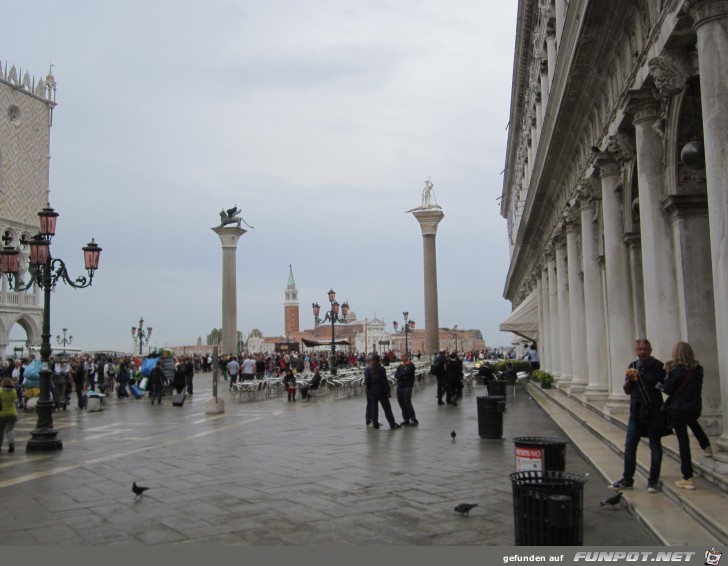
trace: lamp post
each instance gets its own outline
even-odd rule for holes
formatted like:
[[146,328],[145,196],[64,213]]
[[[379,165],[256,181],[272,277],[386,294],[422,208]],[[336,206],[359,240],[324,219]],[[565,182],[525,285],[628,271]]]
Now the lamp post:
[[57,335],[57,342],[59,345],[63,345],[63,354],[67,353],[66,352],[66,346],[71,344],[72,342],[73,337],[69,335],[68,337],[66,336],[67,332],[67,328],[63,328],[62,330],[63,334],[63,338],[62,339],[60,335]]
[[454,338],[455,342],[455,352],[457,355],[458,347],[458,337],[457,330],[458,326],[454,325],[452,330],[451,337]]
[[133,326],[131,329],[131,334],[132,334],[135,345],[137,340],[139,341],[139,353],[140,357],[143,354],[142,347],[149,344],[149,338],[152,332],[152,327],[147,327],[146,333],[143,326],[145,320],[140,316],[138,328]]
[[38,213],[40,220],[40,232],[29,241],[30,252],[29,265],[30,280],[26,283],[19,278],[19,251],[11,246],[7,239],[0,255],[0,268],[7,277],[10,288],[17,292],[28,290],[34,283],[44,290],[44,301],[40,352],[42,364],[40,375],[40,397],[36,406],[37,418],[36,429],[31,432],[31,438],[26,445],[26,452],[50,451],[62,449],[62,442],[53,426],[52,414],[55,404],[50,395],[50,381],[52,373],[49,362],[51,351],[50,311],[51,301],[51,291],[60,280],[74,288],[84,288],[91,285],[95,271],[98,267],[101,249],[93,240],[82,248],[88,277],[80,276],[74,280],[69,276],[64,262],[58,258],[52,258],[50,251],[50,244],[55,233],[58,214],[48,205]]
[[[340,305],[335,299],[335,291],[331,288],[328,293],[328,297],[331,306],[331,310],[327,312],[323,321],[319,320],[320,306],[315,301],[312,305],[316,326],[321,322],[331,322],[331,350],[330,371],[331,375],[336,375],[336,359],[334,326],[336,322],[342,323],[346,323],[346,318],[349,308],[348,301]],[[341,310],[341,316],[338,315]]]
[[416,324],[414,320],[409,320],[409,314],[406,310],[403,313],[404,322],[403,326],[401,330],[399,330],[399,324],[397,321],[393,321],[393,325],[395,333],[404,333],[405,337],[405,353],[409,358],[408,339],[408,334],[414,330]]

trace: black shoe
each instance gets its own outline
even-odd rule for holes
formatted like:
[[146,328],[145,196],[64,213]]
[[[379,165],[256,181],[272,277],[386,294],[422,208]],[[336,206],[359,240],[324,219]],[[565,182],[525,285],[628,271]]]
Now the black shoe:
[[418,426],[419,423],[417,419],[413,419],[410,421],[410,425],[413,426]]
[[374,429],[378,429],[380,428],[380,424],[376,423],[372,425]]
[[402,422],[401,421],[400,426],[410,426],[410,424],[411,424],[409,420],[406,420]]
[[399,429],[403,427],[399,424],[395,422],[396,423],[392,423],[390,426],[391,429]]
[[457,402],[454,401],[450,404],[453,406],[458,406]]
[[15,449],[15,445],[14,443],[10,443],[8,448],[8,452],[10,453],[14,453]]
[[438,405],[443,405],[445,404],[442,400],[438,400],[438,404],[437,402]]

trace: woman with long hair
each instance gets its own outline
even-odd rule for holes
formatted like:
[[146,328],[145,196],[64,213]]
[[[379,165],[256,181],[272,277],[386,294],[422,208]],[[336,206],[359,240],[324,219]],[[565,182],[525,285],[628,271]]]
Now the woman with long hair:
[[702,367],[696,359],[692,347],[686,342],[678,342],[673,348],[671,361],[665,363],[666,376],[663,392],[670,396],[665,402],[678,440],[681,465],[682,479],[675,482],[676,487],[691,490],[695,489],[690,443],[687,431],[688,427],[692,430],[706,456],[712,456],[712,449],[708,438],[698,421],[702,411],[702,386],[704,373]]

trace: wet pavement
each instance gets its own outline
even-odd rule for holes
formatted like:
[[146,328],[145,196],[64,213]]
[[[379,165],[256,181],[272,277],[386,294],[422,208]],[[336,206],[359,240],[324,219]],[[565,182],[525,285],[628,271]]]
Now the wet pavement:
[[[17,453],[0,453],[0,502],[6,521],[1,545],[399,545],[483,545],[510,546],[514,544],[513,494],[509,474],[515,471],[514,436],[559,437],[561,431],[525,390],[508,390],[502,440],[479,438],[476,394],[467,395],[457,407],[436,405],[434,383],[416,391],[413,400],[420,426],[391,431],[383,419],[380,431],[364,425],[364,397],[334,399],[333,394],[307,402],[288,403],[285,396],[254,401],[235,402],[223,385],[226,412],[218,415],[205,415],[205,403],[211,396],[211,374],[196,374],[194,395],[181,407],[173,407],[168,396],[160,407],[145,400],[109,401],[104,412],[90,413],[73,408],[53,415],[65,448],[50,454],[25,454],[24,446],[35,423],[35,415],[23,414],[17,426]],[[611,494],[606,481],[570,444],[566,447],[566,472],[590,475],[584,486],[583,545],[614,546],[657,545],[656,538],[626,509],[598,505]],[[454,512],[454,506],[463,502],[478,504],[467,517]],[[139,498],[130,489],[133,481],[150,489]],[[396,418],[401,417],[396,398],[392,399]]]

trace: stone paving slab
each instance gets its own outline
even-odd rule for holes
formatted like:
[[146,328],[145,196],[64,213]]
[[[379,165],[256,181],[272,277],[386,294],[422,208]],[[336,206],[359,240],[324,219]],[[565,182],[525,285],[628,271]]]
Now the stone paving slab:
[[[195,392],[181,408],[172,406],[167,397],[160,407],[145,400],[111,401],[102,413],[89,413],[72,408],[53,416],[65,449],[52,454],[0,454],[0,499],[7,520],[0,544],[107,546],[112,545],[255,545],[259,546],[402,545],[485,545],[510,546],[514,544],[513,498],[509,474],[515,470],[514,436],[565,436],[553,421],[522,389],[514,396],[509,389],[502,441],[479,438],[475,395],[467,396],[457,407],[436,405],[434,384],[416,393],[413,400],[421,426],[390,430],[385,423],[380,431],[365,426],[363,397],[289,403],[283,398],[236,403],[227,395],[224,415],[204,415],[204,403],[211,395],[209,373],[195,377]],[[566,471],[590,475],[584,487],[584,545],[658,545],[648,530],[624,509],[601,508],[598,502],[611,494],[599,472],[572,447],[566,446]],[[17,443],[23,446],[35,424],[35,416],[26,414],[19,421]],[[479,503],[468,518],[455,513],[453,507],[463,501]],[[136,499],[131,492],[132,480],[151,489]],[[450,439],[450,431],[457,430],[456,440]],[[395,415],[400,413],[393,398]]]

